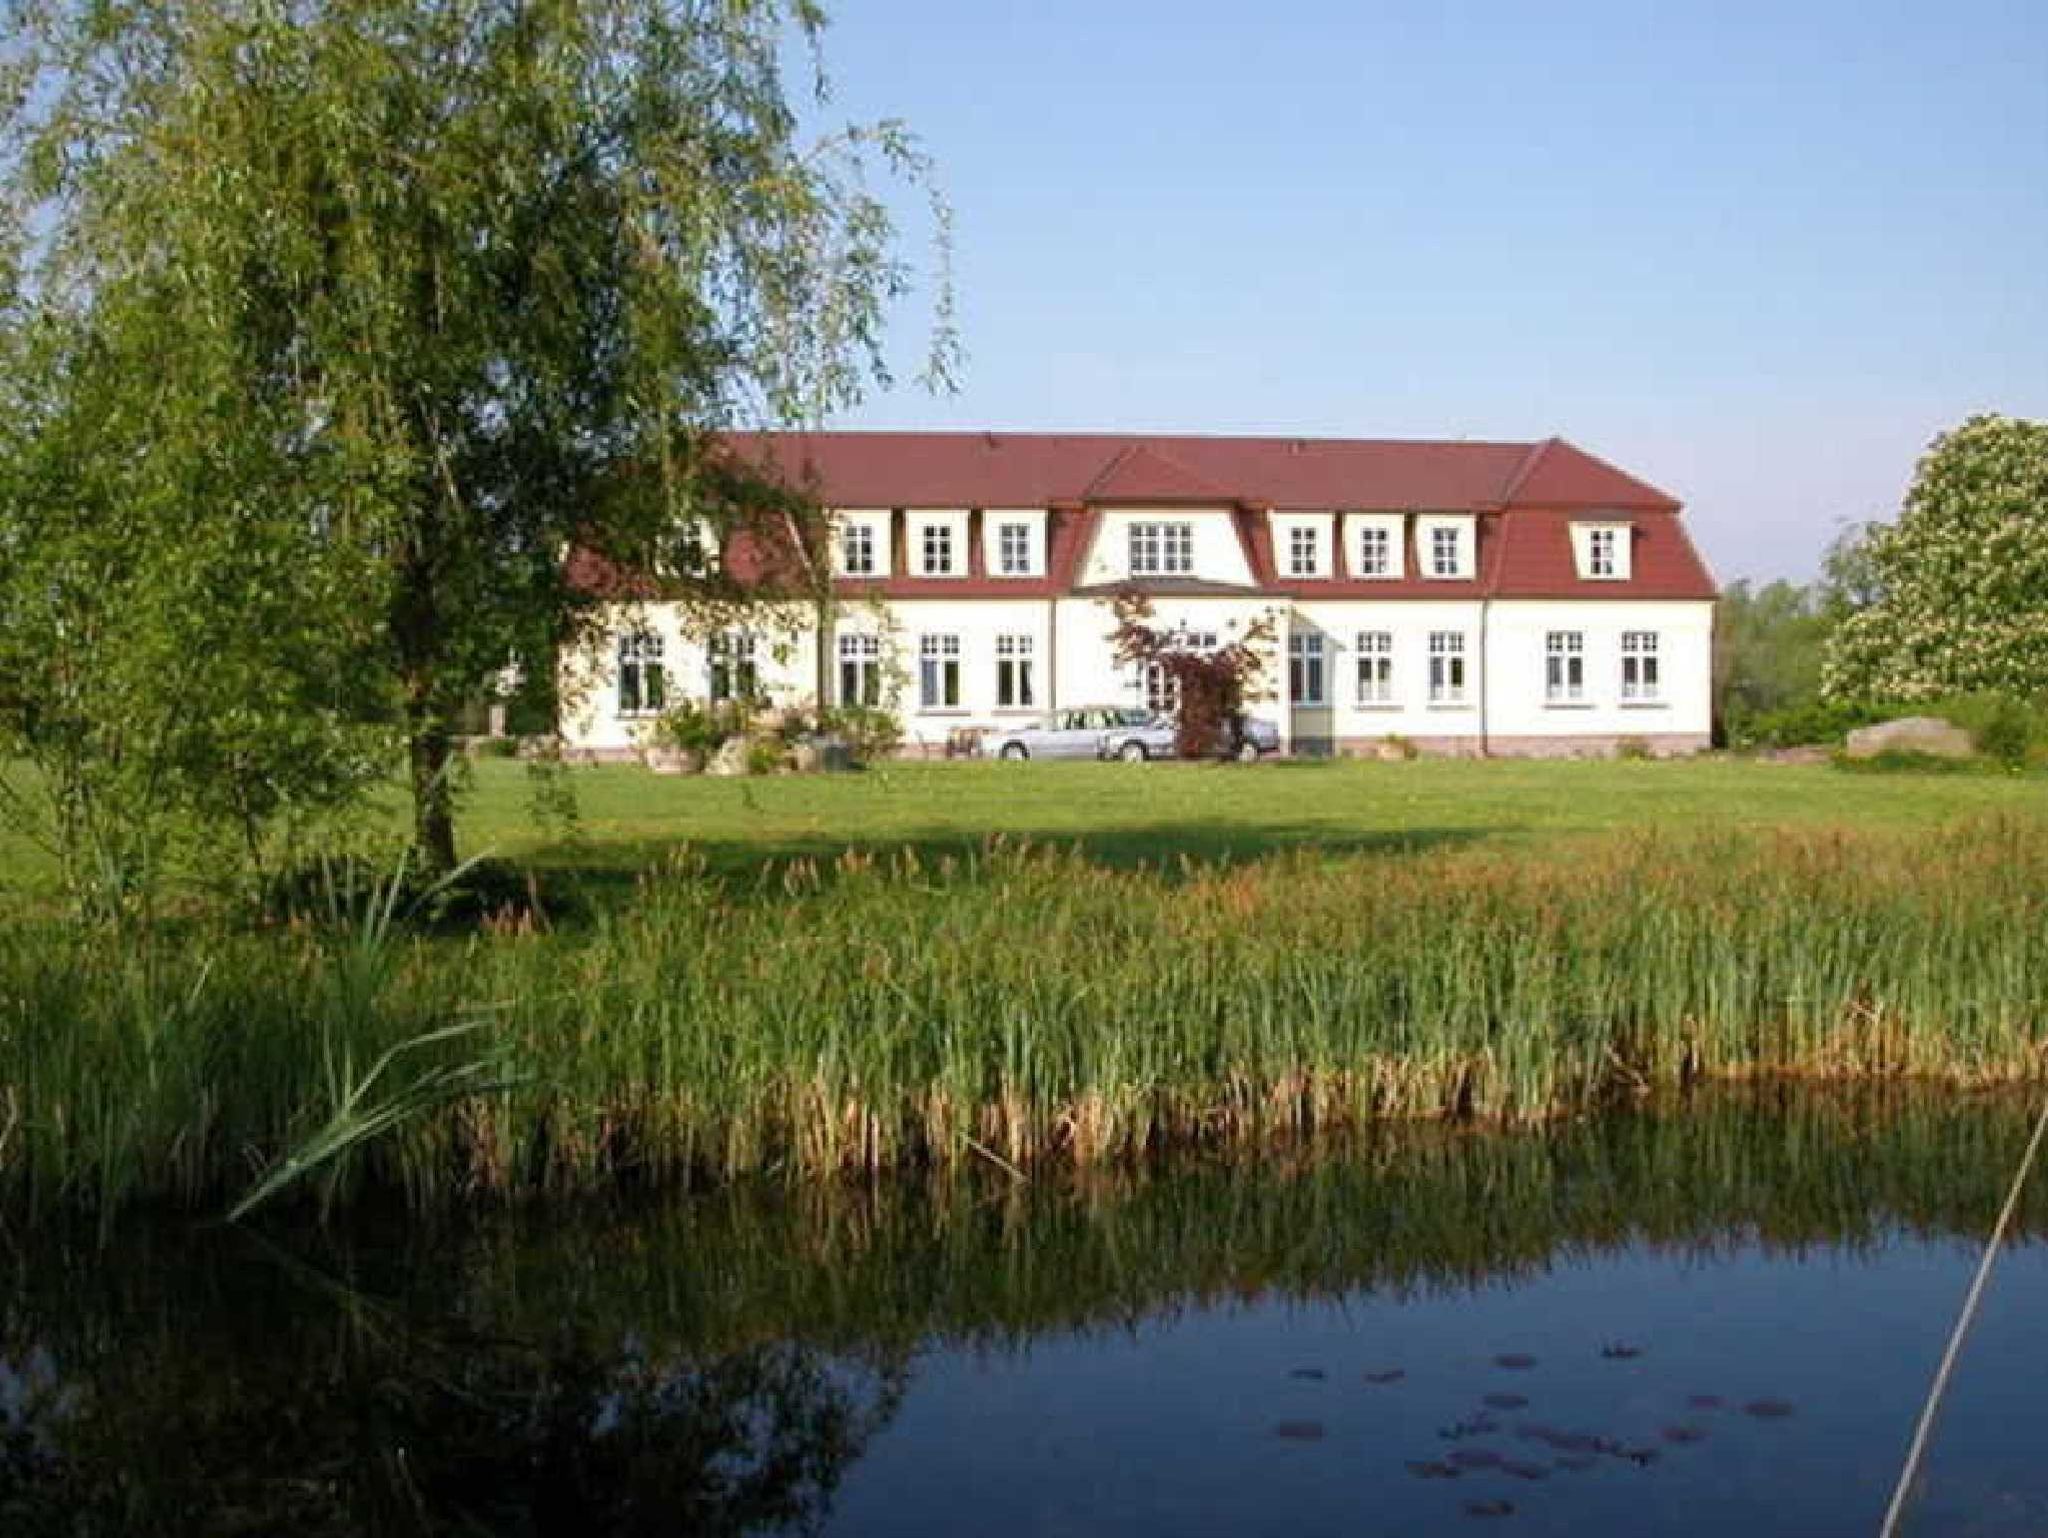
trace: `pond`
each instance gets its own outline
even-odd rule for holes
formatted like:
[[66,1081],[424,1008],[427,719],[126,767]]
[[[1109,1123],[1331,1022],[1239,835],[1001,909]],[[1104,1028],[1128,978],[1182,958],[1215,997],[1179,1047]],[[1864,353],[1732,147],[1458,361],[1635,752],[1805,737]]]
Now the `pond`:
[[[369,1215],[327,1228],[243,1230],[159,1219],[102,1236],[14,1222],[0,1247],[0,1532],[1182,1534],[1875,1532],[1934,1366],[2027,1132],[2031,1106],[2012,1098],[1776,1089],[1729,1091],[1525,1135],[1394,1129],[1340,1147],[1177,1159],[1140,1171],[801,1188],[774,1185],[435,1220]],[[2048,1380],[2048,1194],[2037,1189],[2000,1266],[1938,1431],[1908,1532],[2024,1533],[2048,1528],[2048,1462],[2038,1455]]]

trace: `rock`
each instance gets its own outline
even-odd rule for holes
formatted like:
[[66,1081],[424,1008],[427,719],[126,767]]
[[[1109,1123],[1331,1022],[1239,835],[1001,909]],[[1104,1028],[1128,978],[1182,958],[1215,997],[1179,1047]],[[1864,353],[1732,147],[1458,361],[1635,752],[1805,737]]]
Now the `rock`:
[[1945,720],[1932,717],[1907,717],[1850,732],[1846,740],[1846,754],[1853,758],[1870,758],[1886,752],[1909,752],[1947,758],[1967,758],[1974,755],[1975,745],[1969,733]]
[[645,764],[653,773],[661,775],[676,775],[696,773],[702,768],[701,755],[673,747],[654,747],[647,749],[643,756]]
[[749,772],[750,739],[743,735],[731,737],[719,747],[705,766],[706,775],[721,777],[745,777]]

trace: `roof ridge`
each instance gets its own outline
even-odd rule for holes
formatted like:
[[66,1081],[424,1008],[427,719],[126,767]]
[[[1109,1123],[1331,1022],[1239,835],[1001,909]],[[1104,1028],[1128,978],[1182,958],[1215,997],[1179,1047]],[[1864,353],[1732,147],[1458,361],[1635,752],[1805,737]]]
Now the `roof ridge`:
[[1499,501],[1504,509],[1511,504],[1516,494],[1551,450],[1563,440],[1554,434],[1530,446],[1521,462],[1510,475],[1502,490]]

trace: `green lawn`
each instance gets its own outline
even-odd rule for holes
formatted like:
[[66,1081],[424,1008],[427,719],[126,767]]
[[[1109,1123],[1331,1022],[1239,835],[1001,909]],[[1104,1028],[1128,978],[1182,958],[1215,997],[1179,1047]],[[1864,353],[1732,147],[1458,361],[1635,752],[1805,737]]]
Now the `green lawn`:
[[[609,883],[622,881],[687,845],[721,871],[740,872],[761,861],[798,855],[834,855],[850,847],[944,853],[975,846],[992,835],[1080,846],[1094,859],[1117,866],[1245,858],[1304,845],[1334,853],[1479,844],[1538,849],[1599,832],[1784,826],[1922,829],[1985,814],[2048,815],[2048,779],[1982,773],[1852,773],[1830,768],[1705,759],[1669,763],[1465,761],[1271,763],[1249,768],[1192,765],[901,763],[846,776],[736,780],[658,777],[634,766],[585,767],[568,772],[579,815],[575,832],[536,821],[529,777],[520,765],[480,760],[461,828],[464,848]],[[47,896],[54,874],[42,854],[16,836],[0,832],[0,893],[13,898]]]
[[481,765],[464,829],[465,847],[542,866],[605,873],[637,872],[686,843],[718,869],[741,870],[764,859],[910,847],[937,855],[975,846],[993,835],[1078,846],[1103,863],[1121,866],[1247,858],[1304,845],[1334,853],[1484,843],[1531,849],[1609,831],[1839,825],[1858,828],[1926,828],[1988,814],[2048,814],[2048,780],[1988,774],[1874,773],[1729,760],[1657,763],[1422,760],[1391,764],[1354,761],[1273,763],[1250,768],[1193,765],[906,763],[848,776],[738,780],[657,777],[633,767],[584,768],[571,773],[582,828],[572,841],[534,827],[524,774],[503,762]]

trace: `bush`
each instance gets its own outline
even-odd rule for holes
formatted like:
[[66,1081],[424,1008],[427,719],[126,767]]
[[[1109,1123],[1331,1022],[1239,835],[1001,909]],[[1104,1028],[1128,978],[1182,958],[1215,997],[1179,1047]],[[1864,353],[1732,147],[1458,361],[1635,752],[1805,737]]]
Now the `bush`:
[[1740,750],[1769,749],[1841,744],[1849,731],[1910,712],[1910,708],[1872,702],[1813,701],[1772,711],[1752,713],[1731,708],[1724,722],[1728,747]]
[[1616,757],[1622,761],[1637,762],[1648,762],[1653,760],[1655,755],[1648,741],[1641,736],[1629,736],[1619,740],[1616,745]]
[[786,767],[789,761],[789,746],[778,736],[770,735],[752,739],[748,743],[746,758],[746,770],[751,777],[776,773]]
[[836,735],[846,742],[855,762],[864,763],[892,755],[902,739],[902,724],[892,712],[878,707],[855,705],[822,712],[817,719],[820,732]]
[[658,718],[654,736],[658,743],[707,759],[731,739],[745,733],[748,724],[745,709],[734,702],[705,704],[683,699]]

